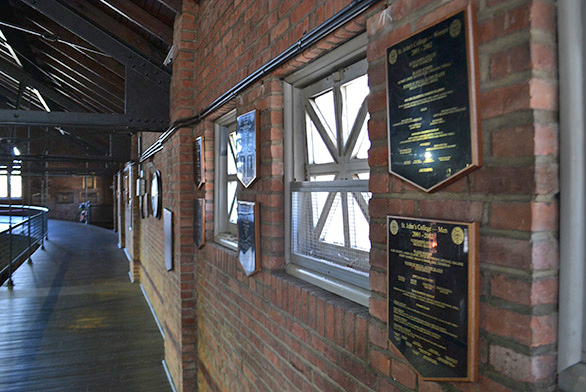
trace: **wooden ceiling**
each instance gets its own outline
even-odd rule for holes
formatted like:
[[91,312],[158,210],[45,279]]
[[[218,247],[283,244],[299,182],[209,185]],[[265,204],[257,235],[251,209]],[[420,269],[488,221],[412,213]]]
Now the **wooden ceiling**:
[[[176,14],[180,12],[182,0],[0,0],[0,130],[21,126],[45,128],[82,141],[103,132],[105,144],[111,143],[110,133],[125,134],[140,131],[162,132],[168,125],[169,91],[171,67],[167,58],[172,59],[173,24]],[[84,154],[101,153],[85,149]]]
[[[46,110],[37,95],[30,89],[53,90],[55,94],[46,91],[42,96],[51,111],[67,111],[101,113],[125,113],[125,65],[105,50],[93,44],[97,38],[72,32],[62,20],[46,13],[33,4],[47,1],[0,0],[0,27],[5,39],[0,40],[0,103],[3,109],[20,109],[20,104],[29,105],[32,110]],[[172,46],[173,25],[174,17],[180,6],[180,0],[62,0],[56,2],[135,52],[138,58],[143,58],[160,69],[161,73],[170,71],[162,64]],[[31,79],[22,92],[19,86],[25,77]],[[23,77],[10,66],[20,68],[24,73]]]

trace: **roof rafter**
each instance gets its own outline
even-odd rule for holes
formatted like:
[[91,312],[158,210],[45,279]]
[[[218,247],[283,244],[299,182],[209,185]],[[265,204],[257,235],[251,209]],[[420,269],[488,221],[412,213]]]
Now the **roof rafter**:
[[131,1],[125,0],[101,0],[101,2],[105,4],[129,20],[157,37],[170,46],[173,41],[173,28],[168,26],[164,23]]
[[74,102],[69,98],[57,92],[52,88],[45,84],[46,83],[31,76],[23,69],[0,56],[0,70],[21,82],[38,90],[42,94],[44,98],[47,98],[53,101],[67,110],[72,111],[79,111],[83,112],[84,110],[82,106]]
[[[128,67],[140,72],[143,76],[151,80],[162,89],[169,91],[170,76],[168,72],[142,55],[111,36],[105,31],[82,17],[56,0],[20,0],[22,1],[82,38]],[[94,15],[87,11],[88,4],[75,1],[76,11],[85,15],[103,28],[111,31],[111,24],[112,18],[104,17],[102,11],[97,11]],[[130,38],[125,41],[130,45],[136,45]],[[163,59],[159,59],[161,64]]]

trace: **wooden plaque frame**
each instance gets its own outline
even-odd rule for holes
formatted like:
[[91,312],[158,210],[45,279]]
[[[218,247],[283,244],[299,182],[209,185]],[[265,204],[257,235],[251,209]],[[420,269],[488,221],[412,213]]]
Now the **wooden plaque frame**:
[[[244,270],[245,274],[249,276],[253,275],[261,270],[260,253],[260,212],[259,203],[255,202],[238,201],[238,255],[239,261]],[[254,220],[252,234],[254,238],[250,240],[250,219],[247,221],[243,221],[251,216],[252,214],[252,219]],[[248,253],[252,250],[252,254]]]
[[194,167],[194,181],[197,189],[200,189],[204,185],[205,181],[205,173],[204,142],[204,137],[199,135],[196,139],[193,145]]
[[[480,283],[478,262],[479,236],[479,222],[470,223],[436,220],[388,215],[387,220],[387,331],[387,338],[390,344],[403,354],[406,361],[411,364],[416,372],[426,381],[439,381],[470,382],[476,381],[478,373],[479,311]],[[422,222],[421,226],[448,225],[459,227],[466,227],[467,230],[459,231],[462,245],[467,239],[468,252],[467,263],[467,307],[466,372],[466,377],[425,377],[421,372],[408,358],[404,351],[394,343],[391,337],[394,332],[391,328],[390,316],[391,310],[391,298],[396,289],[393,285],[395,275],[391,276],[391,236],[398,235],[401,230],[415,230],[408,225],[404,221]],[[436,241],[429,245],[438,248],[440,240],[437,236],[431,236],[428,241]],[[453,228],[450,233],[444,232],[443,236],[450,236],[453,243],[457,244],[454,233],[457,229]],[[426,274],[415,268],[418,275],[417,279]],[[434,284],[433,290],[435,294],[437,280],[430,279]],[[405,315],[411,310],[405,306]],[[403,280],[407,287],[407,279],[403,275]],[[433,266],[434,264],[430,262],[425,265]],[[420,230],[420,226],[413,226]],[[428,310],[427,314],[434,314]],[[411,347],[418,347],[412,343]],[[433,276],[429,273],[426,277]],[[432,230],[427,233],[434,233]],[[412,341],[417,340],[412,337]],[[410,280],[409,285],[413,284]],[[401,292],[400,288],[396,291]]]
[[[450,184],[482,166],[481,126],[479,104],[479,66],[477,50],[477,45],[475,6],[471,3],[465,7],[430,24],[402,39],[387,48],[386,68],[387,76],[387,120],[389,152],[389,172],[408,182],[418,188],[426,192],[434,192]],[[450,18],[454,17],[460,13],[464,14],[465,25],[463,29],[465,36],[466,63],[467,67],[468,106],[470,141],[470,162],[467,166],[452,174],[448,177],[428,187],[418,184],[414,179],[398,173],[393,168],[391,144],[393,123],[399,122],[390,118],[392,109],[390,95],[391,94],[390,83],[388,79],[390,63],[391,54],[393,48],[416,35],[428,30]]]
[[[246,189],[258,178],[258,173],[260,166],[260,128],[259,111],[255,109],[237,117],[236,144],[237,178]],[[250,140],[254,136],[254,141]]]
[[167,208],[163,208],[164,234],[164,257],[166,270],[169,271],[173,269],[173,246],[174,242],[173,237],[173,212]]
[[162,209],[162,192],[161,173],[158,169],[153,175],[151,182],[151,186],[150,199],[151,203],[152,215],[157,219],[161,219]]
[[205,244],[205,198],[199,198],[194,200],[194,221],[193,223],[194,227],[193,229],[194,243],[197,249],[201,249]]

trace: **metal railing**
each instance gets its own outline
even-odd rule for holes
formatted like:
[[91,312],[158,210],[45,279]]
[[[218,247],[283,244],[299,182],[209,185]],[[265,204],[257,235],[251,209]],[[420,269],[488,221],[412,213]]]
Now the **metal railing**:
[[18,205],[0,205],[0,278],[7,278],[9,286],[13,284],[11,277],[17,264],[28,254],[29,261],[33,250],[39,244],[44,250],[44,241],[48,235],[48,208],[42,207]]

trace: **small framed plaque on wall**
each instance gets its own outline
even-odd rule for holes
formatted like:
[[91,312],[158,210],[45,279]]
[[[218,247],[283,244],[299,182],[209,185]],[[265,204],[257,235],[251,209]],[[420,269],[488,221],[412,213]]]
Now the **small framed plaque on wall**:
[[201,188],[205,182],[205,171],[204,148],[204,137],[200,136],[196,138],[193,146],[194,166],[194,179],[197,189]]
[[164,232],[164,256],[165,264],[167,271],[173,270],[173,212],[165,207],[163,210]]
[[482,163],[478,93],[479,89],[478,64],[475,31],[475,19],[474,6],[470,5],[465,9],[438,21],[388,48],[386,53],[389,156],[389,171],[425,191],[432,192],[480,167]]
[[387,216],[388,254],[388,339],[425,380],[460,381],[472,381],[476,379],[478,364],[478,314],[479,310],[478,223],[449,222],[394,216]]
[[237,219],[238,233],[238,255],[240,263],[248,277],[260,270],[260,255],[258,251],[260,248],[260,232],[259,209],[259,203],[242,201],[238,201]]
[[237,173],[237,177],[245,188],[249,187],[257,177],[257,169],[259,165],[259,160],[260,156],[257,152],[259,145],[259,141],[257,137],[259,126],[258,110],[254,110],[237,117],[237,130],[235,134],[235,139],[234,143],[236,147]]

